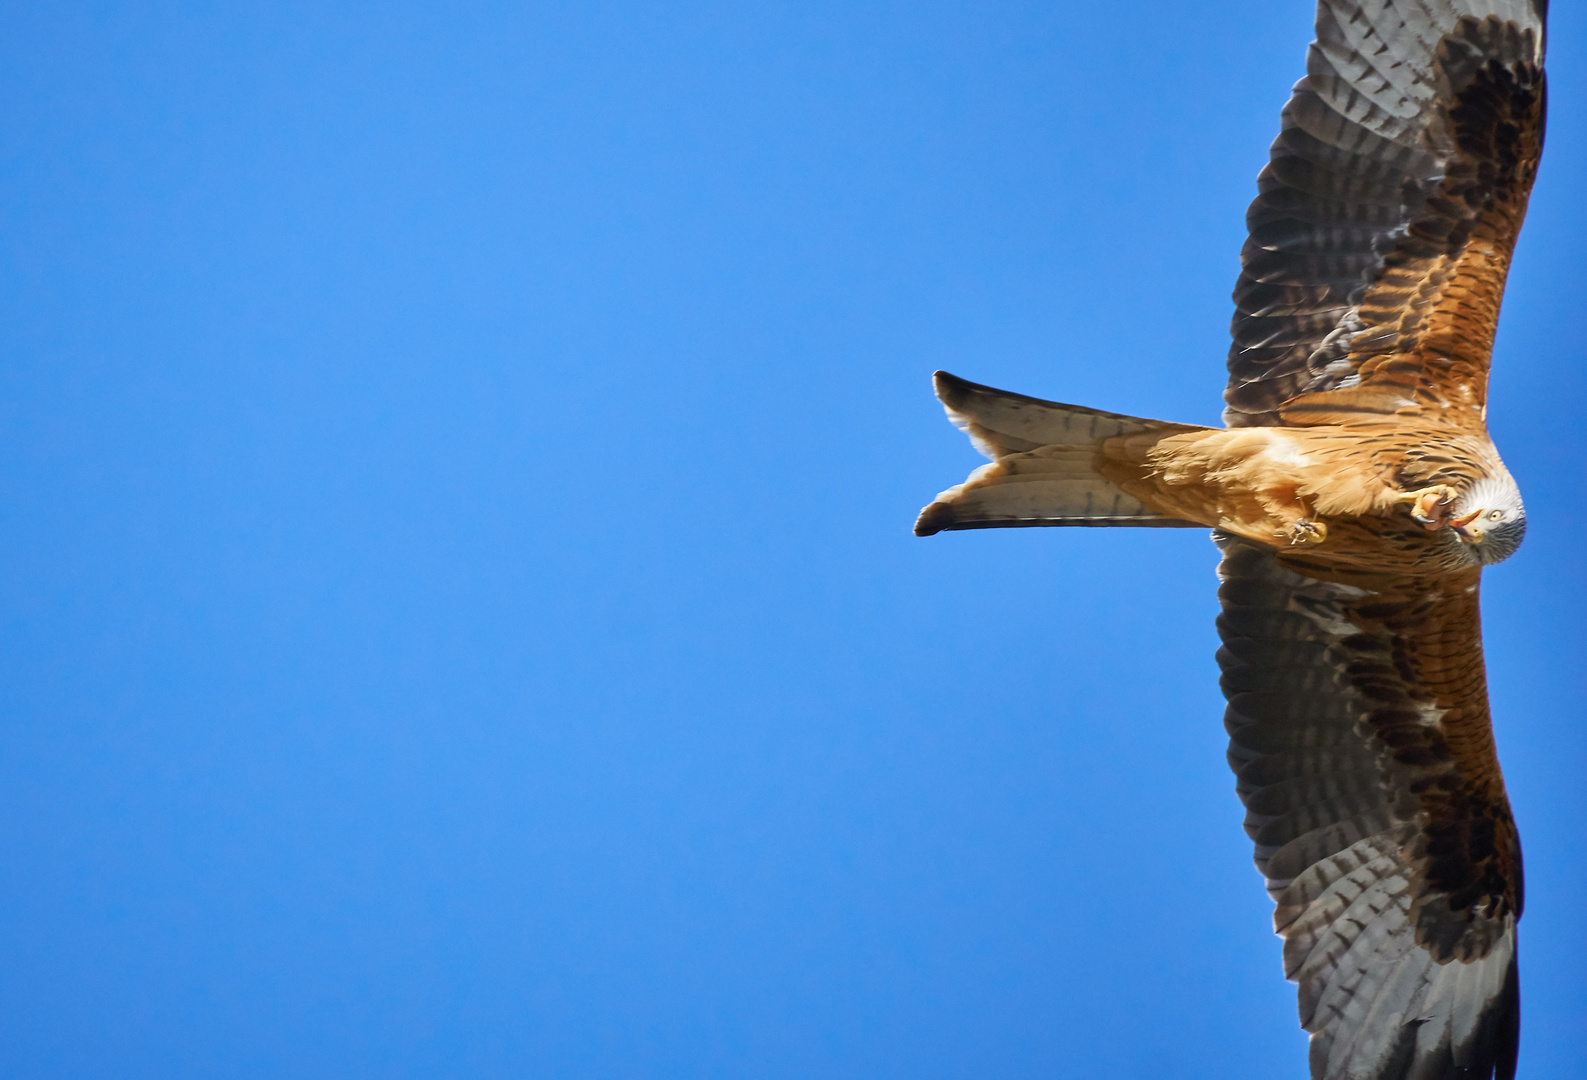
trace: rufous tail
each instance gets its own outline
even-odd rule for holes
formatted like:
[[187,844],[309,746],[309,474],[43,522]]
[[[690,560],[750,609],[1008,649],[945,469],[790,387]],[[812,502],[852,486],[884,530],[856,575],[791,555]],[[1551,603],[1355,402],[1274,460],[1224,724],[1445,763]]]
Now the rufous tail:
[[915,535],[926,536],[941,531],[1003,527],[1072,526],[1206,527],[1160,514],[1107,479],[1100,470],[1105,458],[1103,444],[1110,439],[1149,433],[1171,434],[1199,430],[1193,426],[1144,419],[1033,398],[986,387],[938,370],[934,376],[935,390],[951,421],[993,462],[974,471],[965,482],[941,493],[921,513],[914,526]]

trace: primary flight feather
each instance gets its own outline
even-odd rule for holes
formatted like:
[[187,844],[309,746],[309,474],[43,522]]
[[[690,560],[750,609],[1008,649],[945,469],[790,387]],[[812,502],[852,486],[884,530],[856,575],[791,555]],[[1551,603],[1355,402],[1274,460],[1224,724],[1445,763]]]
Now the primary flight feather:
[[1168,423],[1028,398],[937,373],[936,390],[951,417],[993,461],[925,507],[915,532],[1018,526],[1210,526],[1222,551],[1219,630],[1230,760],[1284,945],[1285,974],[1297,983],[1314,1080],[1433,1080],[1514,1076],[1519,1027],[1516,927],[1523,905],[1521,853],[1493,742],[1481,648],[1478,591],[1482,567],[1512,555],[1525,535],[1525,507],[1486,430],[1487,376],[1504,283],[1543,147],[1545,0],[1321,0],[1305,76],[1295,87],[1251,207],[1237,286],[1223,429]]

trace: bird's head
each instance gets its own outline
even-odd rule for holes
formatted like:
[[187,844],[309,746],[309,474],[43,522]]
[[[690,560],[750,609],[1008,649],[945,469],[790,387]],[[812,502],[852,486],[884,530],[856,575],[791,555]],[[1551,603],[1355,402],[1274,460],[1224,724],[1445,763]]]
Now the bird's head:
[[1457,498],[1447,523],[1458,541],[1464,557],[1474,563],[1485,565],[1497,563],[1513,555],[1523,540],[1526,528],[1526,517],[1519,490],[1513,478],[1507,472],[1502,475],[1480,479]]

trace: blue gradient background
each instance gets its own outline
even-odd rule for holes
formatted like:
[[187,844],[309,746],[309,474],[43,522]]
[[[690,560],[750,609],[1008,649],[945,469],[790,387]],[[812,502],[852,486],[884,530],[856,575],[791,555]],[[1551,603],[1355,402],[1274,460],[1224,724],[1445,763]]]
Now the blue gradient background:
[[[0,52],[0,1068],[5,1077],[752,1078],[1303,1077],[1304,1044],[1226,766],[1214,663],[1214,548],[1197,532],[1012,531],[911,538],[916,509],[980,461],[929,395],[933,368],[1039,395],[1183,421],[1216,422],[1243,212],[1311,33],[1307,0],[1081,5],[1027,2],[203,3],[6,5]],[[1499,336],[1491,426],[1527,496],[1532,530],[1520,557],[1488,574],[1484,612],[1498,734],[1527,853],[1523,1076],[1587,1076],[1587,810],[1581,509],[1587,214],[1587,14],[1559,3],[1551,31],[1551,137]]]

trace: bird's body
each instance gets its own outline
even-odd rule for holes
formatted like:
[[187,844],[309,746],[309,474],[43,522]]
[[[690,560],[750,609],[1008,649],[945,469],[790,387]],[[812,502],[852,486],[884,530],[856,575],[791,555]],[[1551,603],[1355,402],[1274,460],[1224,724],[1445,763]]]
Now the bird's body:
[[1543,143],[1545,0],[1319,0],[1315,41],[1248,215],[1222,429],[1149,420],[1007,393],[938,373],[936,389],[950,416],[993,461],[923,510],[915,531],[1042,525],[1211,527],[1223,552],[1220,633],[1230,759],[1299,1000],[1316,1080],[1431,1080],[1514,1076],[1520,1019],[1515,930],[1522,906],[1521,857],[1489,718],[1477,601],[1481,569],[1514,553],[1526,529],[1520,492],[1486,432],[1488,370],[1504,285]]
[[[1409,514],[1405,494],[1444,485],[1460,490],[1482,479],[1509,477],[1490,440],[1456,430],[1374,424],[1356,427],[1238,428],[1179,433],[1149,443],[1139,436],[1107,441],[1103,447],[1103,474],[1168,517],[1191,520],[1258,543],[1279,546],[1286,561],[1313,568],[1327,568],[1335,574],[1399,575],[1449,572],[1468,567],[1471,559],[1453,532],[1426,529]],[[1321,539],[1310,541],[1307,526],[1315,528]]]
[[[938,392],[960,425],[974,428],[979,442],[991,443],[996,461],[941,496],[923,512],[916,531],[925,536],[944,529],[1033,524],[1139,524],[1200,525],[1275,548],[1279,562],[1345,582],[1374,583],[1399,577],[1453,573],[1495,560],[1451,529],[1433,528],[1416,518],[1416,496],[1446,488],[1453,492],[1513,492],[1516,485],[1488,437],[1418,414],[1396,423],[1379,420],[1287,427],[1199,427],[1097,413],[1099,417],[1135,426],[1135,430],[1083,429],[1027,450],[1008,450],[1008,436],[977,422],[988,399],[1029,413],[1088,416],[1092,410],[1008,394],[938,373]],[[1111,513],[1086,515],[1049,500],[1044,517],[1023,506],[1006,515],[991,511],[976,496],[1042,497],[1056,474],[1071,482],[1088,480],[1132,498],[1143,521],[1121,521]],[[1480,520],[1501,509],[1500,503],[1467,508],[1451,502],[1456,520],[1475,510]]]

